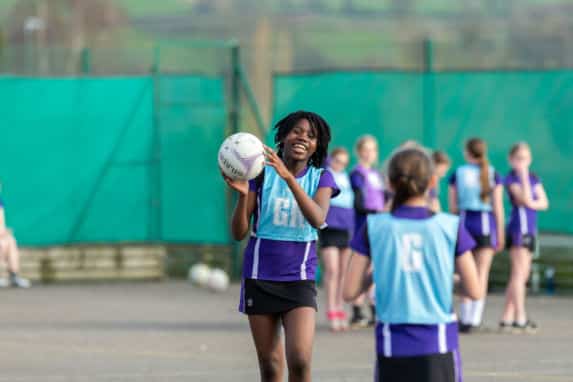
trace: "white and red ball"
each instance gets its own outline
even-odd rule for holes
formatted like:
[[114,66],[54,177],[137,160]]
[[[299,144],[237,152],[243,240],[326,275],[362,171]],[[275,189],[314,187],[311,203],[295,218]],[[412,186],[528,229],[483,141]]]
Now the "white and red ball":
[[189,281],[193,284],[202,287],[207,286],[211,274],[211,270],[206,264],[200,263],[195,264],[189,269],[188,276]]
[[218,163],[224,174],[235,180],[250,180],[258,176],[263,169],[265,160],[263,143],[253,134],[241,132],[227,137],[221,146],[218,153]]
[[213,269],[210,273],[207,285],[210,290],[216,292],[222,292],[228,289],[229,285],[229,278],[226,272],[221,269]]

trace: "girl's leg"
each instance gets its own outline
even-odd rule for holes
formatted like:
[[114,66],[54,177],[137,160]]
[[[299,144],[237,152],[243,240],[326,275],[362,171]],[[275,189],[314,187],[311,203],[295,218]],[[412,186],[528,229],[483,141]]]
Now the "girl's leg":
[[346,329],[348,325],[346,315],[342,294],[344,282],[344,278],[348,264],[350,258],[351,252],[350,248],[344,248],[340,250],[339,261],[339,273],[337,289],[336,300],[336,309],[339,313],[340,318],[340,322],[343,329]]
[[20,269],[19,252],[16,241],[13,236],[10,236],[5,239],[7,242],[6,260],[8,271],[15,274],[19,273]]
[[501,322],[507,325],[511,324],[515,321],[516,317],[516,298],[515,294],[516,290],[515,285],[519,277],[519,273],[518,264],[514,264],[514,257],[513,253],[519,248],[515,247],[511,247],[509,251],[510,259],[510,276],[507,284],[505,297],[506,299],[503,313],[502,314]]
[[257,354],[259,365],[261,380],[263,382],[279,382],[283,380],[284,366],[284,351],[280,337],[280,315],[248,315],[249,323]]
[[282,319],[285,332],[285,343],[287,363],[289,374],[288,378],[289,382],[306,382],[311,381],[311,362],[315,328],[315,317],[316,313],[313,307],[298,307],[284,314]]
[[7,267],[9,274],[10,278],[9,283],[14,287],[27,288],[31,285],[30,281],[26,279],[19,276],[20,266],[20,256],[18,247],[14,236],[10,235],[5,238],[5,252]]
[[475,253],[477,272],[478,270],[478,276],[482,289],[484,298],[472,302],[471,316],[472,316],[471,324],[474,326],[478,326],[481,324],[485,302],[487,296],[489,275],[491,264],[493,259],[494,251],[492,248],[480,248]]
[[340,273],[339,270],[339,252],[337,247],[327,247],[322,249],[322,258],[324,266],[324,283],[327,301],[327,316],[332,330],[338,330],[338,321],[336,316],[336,312],[338,308],[337,304],[338,282]]
[[525,306],[526,292],[527,294],[526,284],[530,274],[532,256],[528,249],[522,247],[516,248],[510,252],[512,269],[515,269],[514,283],[513,288],[514,292],[515,320],[518,324],[523,325],[527,322],[527,316]]

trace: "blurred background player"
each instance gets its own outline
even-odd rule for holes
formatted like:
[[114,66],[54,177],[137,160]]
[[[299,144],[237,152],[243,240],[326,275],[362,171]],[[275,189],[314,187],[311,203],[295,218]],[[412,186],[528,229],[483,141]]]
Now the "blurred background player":
[[342,297],[342,278],[345,272],[350,253],[349,243],[351,234],[354,228],[354,197],[349,176],[346,169],[349,163],[349,153],[345,148],[339,147],[332,150],[328,162],[328,171],[332,174],[337,186],[340,190],[340,194],[331,200],[331,204],[326,221],[328,226],[319,232],[322,260],[324,267],[324,276],[323,281],[326,293],[327,304],[327,317],[331,330],[336,331],[345,330],[348,326],[347,317]]
[[6,263],[8,274],[8,280],[0,279],[0,287],[4,287],[9,286],[21,288],[28,288],[32,285],[28,280],[20,276],[19,277],[20,264],[19,260],[20,255],[16,241],[12,231],[6,226],[4,204],[0,197],[0,256]]
[[529,319],[525,309],[526,289],[526,284],[530,274],[532,258],[535,248],[537,239],[537,211],[548,209],[549,203],[544,187],[538,177],[529,171],[532,160],[531,150],[528,144],[524,142],[519,142],[512,147],[509,153],[509,162],[512,169],[505,179],[505,186],[510,198],[512,209],[507,228],[507,246],[509,250],[511,269],[510,276],[506,290],[506,301],[500,324],[500,329],[506,330],[534,332],[538,325]]
[[[378,143],[375,137],[371,135],[363,135],[357,141],[355,147],[355,151],[358,157],[358,164],[353,170],[350,175],[351,184],[354,195],[355,226],[354,233],[356,233],[366,221],[366,217],[370,214],[384,211],[385,203],[383,179],[379,171],[374,167],[378,159]],[[352,317],[350,322],[351,326],[357,328],[375,324],[375,309],[373,299],[369,292],[359,296],[352,304]],[[367,298],[369,299],[370,311],[371,317],[369,321],[362,312],[362,306]]]
[[[388,168],[388,175],[390,186],[394,193],[392,209],[390,213],[371,215],[351,242],[355,254],[351,258],[344,288],[344,299],[353,299],[373,279],[376,291],[377,312],[376,341],[377,356],[375,380],[387,382],[461,381],[461,365],[458,342],[458,327],[453,313],[453,275],[455,266],[460,275],[466,294],[472,298],[479,298],[482,293],[474,261],[470,252],[475,243],[458,217],[442,213],[435,214],[427,206],[427,191],[436,181],[429,156],[422,150],[414,148],[397,151],[391,159]],[[373,270],[372,274],[366,277],[371,262]]]
[[476,247],[473,252],[477,266],[483,298],[477,301],[470,301],[468,297],[463,297],[460,306],[460,332],[467,333],[478,328],[481,324],[488,284],[489,273],[493,256],[496,251],[500,251],[504,245],[504,228],[503,187],[501,177],[489,163],[486,143],[478,138],[472,138],[466,142],[464,156],[467,163],[457,168],[450,178],[449,197],[449,208],[450,212],[459,214],[462,222],[477,243]]
[[[317,229],[324,227],[331,197],[339,193],[331,173],[322,169],[327,153],[330,136],[330,127],[320,116],[311,112],[299,111],[287,115],[275,125],[276,133],[274,139],[278,149],[276,153],[270,148],[266,148],[266,166],[260,176],[252,181],[234,181],[224,176],[228,185],[240,194],[232,218],[232,234],[237,241],[247,237],[252,217],[253,221],[250,241],[245,249],[243,267],[243,280],[239,310],[247,315],[256,349],[262,381],[282,381],[284,367],[285,349],[290,381],[310,381],[311,361],[315,329],[316,299],[315,275],[317,263],[316,249]],[[285,334],[284,349],[280,336],[282,324]]]
[[447,174],[451,167],[451,161],[449,157],[444,151],[437,150],[432,153],[432,157],[434,168],[434,172],[437,179],[435,187],[431,188],[429,192],[429,206],[433,211],[438,212],[442,210],[440,200],[439,198],[440,182]]

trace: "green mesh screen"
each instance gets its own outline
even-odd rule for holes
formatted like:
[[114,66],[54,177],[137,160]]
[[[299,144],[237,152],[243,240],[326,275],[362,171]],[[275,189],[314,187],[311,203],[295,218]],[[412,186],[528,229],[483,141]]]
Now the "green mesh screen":
[[0,77],[0,93],[2,136],[0,143],[0,180],[3,186],[2,198],[6,206],[8,225],[13,228],[19,241],[24,244],[58,244],[76,242],[100,242],[166,240],[170,241],[228,243],[225,209],[225,191],[216,169],[216,153],[223,136],[226,123],[223,79],[214,77],[192,76],[163,77],[44,79]]
[[[553,72],[476,72],[458,73],[340,72],[312,74],[276,75],[274,85],[274,121],[290,112],[301,108],[318,112],[328,120],[333,129],[333,146],[343,145],[350,149],[359,135],[369,132],[379,139],[382,159],[396,146],[407,139],[413,139],[446,151],[453,157],[454,165],[461,164],[463,143],[470,136],[480,136],[489,142],[491,163],[504,175],[508,170],[507,153],[514,141],[523,140],[530,142],[534,156],[533,170],[540,175],[549,195],[551,207],[547,213],[541,214],[540,223],[541,229],[556,232],[573,233],[573,225],[569,224],[573,219],[573,128],[573,72],[557,71]],[[446,193],[440,195],[445,199]]]
[[342,145],[350,149],[357,137],[363,134],[372,134],[378,138],[382,154],[391,150],[408,137],[416,137],[422,135],[422,80],[417,74],[409,73],[342,73],[306,74],[287,76],[275,76],[274,87],[274,120],[276,121],[290,112],[301,109],[311,110],[320,114],[330,123],[333,137],[331,147]]

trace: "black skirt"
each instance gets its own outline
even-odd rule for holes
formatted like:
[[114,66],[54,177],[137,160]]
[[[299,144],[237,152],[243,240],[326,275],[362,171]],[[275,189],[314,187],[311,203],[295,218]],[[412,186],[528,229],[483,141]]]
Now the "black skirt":
[[378,356],[377,360],[375,381],[382,382],[456,382],[455,360],[452,351],[444,354],[435,354],[419,356],[389,358]]
[[328,227],[319,231],[319,240],[321,248],[332,247],[336,247],[341,249],[349,247],[350,236],[350,232],[348,230],[338,229]]
[[317,310],[316,294],[317,294],[314,280],[286,281],[270,281],[250,279],[244,279],[241,292],[240,311],[248,315],[269,314],[278,314],[285,313],[295,308],[302,307],[311,307]]
[[515,233],[507,232],[506,237],[507,238],[506,243],[506,249],[511,249],[511,247],[523,247],[527,249],[531,252],[535,252],[536,246],[537,237],[531,234],[527,234]]

